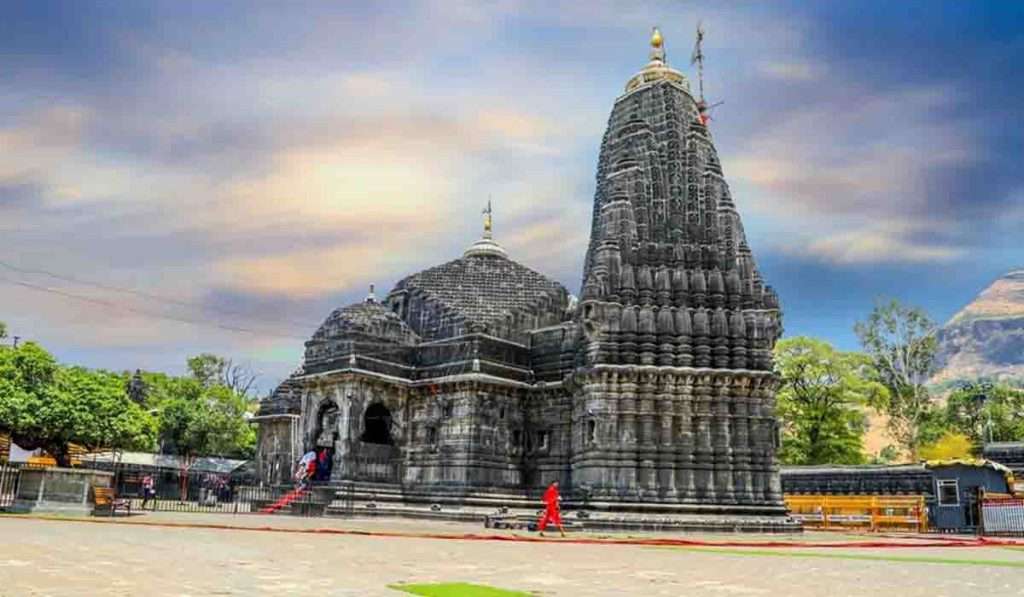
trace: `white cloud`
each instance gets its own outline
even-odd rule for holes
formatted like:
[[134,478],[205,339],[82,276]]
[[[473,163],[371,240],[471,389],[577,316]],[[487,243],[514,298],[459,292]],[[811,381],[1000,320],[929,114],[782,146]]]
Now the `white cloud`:
[[16,116],[16,121],[6,127],[0,128],[0,183],[25,183],[45,185],[59,195],[75,193],[62,184],[47,184],[47,178],[52,175],[67,158],[80,147],[84,132],[91,115],[83,107],[73,104],[63,104],[27,111]]
[[[935,207],[950,198],[936,196],[935,173],[962,167],[979,158],[979,143],[967,125],[954,119],[935,118],[935,112],[949,109],[958,99],[953,88],[915,87],[884,93],[847,88],[775,117],[750,136],[740,152],[725,161],[726,176],[749,195],[739,199],[755,216],[767,220],[777,237],[801,237],[810,253],[836,264],[948,261],[963,256],[963,248],[955,241],[960,224],[955,215]],[[921,234],[916,223],[926,221],[931,230],[946,229],[942,236]]]
[[[103,80],[104,89],[74,87],[57,108],[39,105],[0,128],[0,181],[39,187],[41,201],[0,203],[0,230],[25,263],[200,303],[221,292],[242,309],[267,313],[281,301],[280,317],[320,320],[335,303],[359,297],[371,281],[383,292],[399,277],[457,256],[479,233],[479,210],[494,195],[497,238],[516,259],[562,280],[575,292],[589,228],[595,159],[607,114],[624,81],[645,63],[648,27],[662,26],[674,65],[685,66],[697,20],[703,17],[716,75],[733,89],[754,74],[752,84],[807,91],[784,109],[770,113],[755,104],[756,125],[742,132],[747,144],[722,160],[744,215],[768,222],[766,238],[801,238],[801,255],[812,252],[831,264],[863,264],[898,259],[923,263],[957,258],[955,229],[928,239],[920,227],[878,226],[876,222],[912,222],[934,204],[927,185],[930,172],[959,166],[979,154],[968,120],[935,118],[959,100],[951,88],[916,88],[895,92],[857,87],[819,57],[799,54],[807,22],[715,3],[656,2],[628,6],[618,2],[432,2],[401,11],[309,9],[315,16],[254,5],[244,27],[208,38],[201,27],[173,39],[123,31],[121,52],[143,66]],[[293,360],[298,342],[252,337],[45,300],[26,292],[0,294],[0,315],[57,346],[110,348],[111,358],[164,359],[203,350]],[[279,31],[288,43],[256,34]]]
[[810,257],[823,262],[839,265],[858,265],[900,263],[943,263],[958,259],[967,252],[964,248],[953,245],[942,244],[919,236],[925,230],[899,224],[883,224],[810,240],[796,252],[791,247],[789,252],[804,258]]
[[793,82],[812,81],[818,79],[823,75],[821,66],[815,65],[808,62],[797,62],[770,61],[759,63],[757,67],[760,74],[767,78]]

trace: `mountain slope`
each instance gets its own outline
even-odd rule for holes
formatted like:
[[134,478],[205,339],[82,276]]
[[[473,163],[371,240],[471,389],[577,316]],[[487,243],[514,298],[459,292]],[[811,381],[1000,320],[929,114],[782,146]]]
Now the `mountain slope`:
[[939,371],[931,381],[938,383],[961,379],[994,378],[1024,378],[1024,268],[1010,272],[995,281],[974,300],[955,315],[939,332]]

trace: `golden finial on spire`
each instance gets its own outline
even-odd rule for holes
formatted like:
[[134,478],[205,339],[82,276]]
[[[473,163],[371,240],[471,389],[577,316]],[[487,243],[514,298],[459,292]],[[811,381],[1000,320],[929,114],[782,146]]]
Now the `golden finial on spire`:
[[649,60],[642,70],[631,78],[626,85],[626,91],[630,92],[642,86],[663,80],[667,80],[680,86],[688,91],[689,85],[682,73],[669,67],[667,59],[664,38],[658,26],[651,29]]
[[492,213],[491,200],[489,199],[486,209],[482,212],[485,216],[484,221],[484,234],[486,238],[490,238],[492,230]]
[[484,231],[482,237],[470,246],[464,253],[464,257],[498,257],[507,258],[507,254],[503,248],[492,239],[492,209],[490,197],[489,196],[486,208],[482,212],[484,216]]
[[662,35],[660,31],[657,27],[652,28],[652,33],[650,43],[653,48],[661,48],[663,44],[663,39]]

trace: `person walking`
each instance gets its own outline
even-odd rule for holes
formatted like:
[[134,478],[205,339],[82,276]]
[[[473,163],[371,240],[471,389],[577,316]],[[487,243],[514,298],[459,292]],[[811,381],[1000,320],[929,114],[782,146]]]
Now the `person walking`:
[[151,474],[146,474],[142,480],[143,500],[141,508],[145,509],[150,499],[152,498],[154,502],[154,510],[155,508],[155,485],[154,480]]
[[560,514],[560,503],[561,497],[559,491],[559,486],[558,481],[554,481],[549,485],[542,498],[545,505],[545,511],[539,523],[539,535],[543,537],[545,528],[549,522],[554,524],[558,529],[562,537],[565,537]]

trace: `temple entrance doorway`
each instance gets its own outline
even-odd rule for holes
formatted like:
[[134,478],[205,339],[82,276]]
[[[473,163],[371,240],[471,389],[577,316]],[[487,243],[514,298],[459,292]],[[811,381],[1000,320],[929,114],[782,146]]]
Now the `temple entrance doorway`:
[[339,435],[338,426],[339,408],[333,401],[327,401],[320,407],[316,420],[315,432],[313,436],[313,449],[317,455],[317,467],[314,479],[318,481],[330,481],[334,462],[335,445]]
[[381,403],[377,402],[370,405],[367,409],[364,415],[364,430],[360,440],[367,444],[371,444],[393,446],[394,442],[391,431],[392,421],[391,411]]
[[380,402],[374,402],[367,407],[363,415],[363,424],[356,466],[357,476],[360,480],[391,483],[397,481],[398,475],[399,454],[394,431],[395,423],[390,409]]
[[328,402],[321,406],[317,415],[315,432],[313,438],[314,444],[314,448],[319,448],[323,447],[332,448],[336,439],[338,434],[337,423],[339,412],[337,405],[332,402]]

